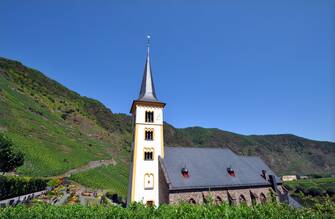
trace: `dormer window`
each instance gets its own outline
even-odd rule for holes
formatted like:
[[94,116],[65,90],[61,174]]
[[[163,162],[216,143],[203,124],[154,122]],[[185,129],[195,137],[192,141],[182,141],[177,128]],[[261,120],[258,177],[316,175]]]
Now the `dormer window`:
[[184,167],[184,168],[181,169],[181,173],[183,177],[187,178],[191,175],[189,175],[189,170],[188,169]]
[[145,140],[153,140],[153,133],[154,135],[153,129],[145,129]]
[[231,176],[235,177],[235,172],[233,168],[232,167],[228,167],[227,170],[228,174]]
[[152,111],[146,111],[145,114],[145,122],[149,123],[153,123],[154,121],[154,112]]
[[265,179],[266,179],[266,170],[262,170],[261,176]]

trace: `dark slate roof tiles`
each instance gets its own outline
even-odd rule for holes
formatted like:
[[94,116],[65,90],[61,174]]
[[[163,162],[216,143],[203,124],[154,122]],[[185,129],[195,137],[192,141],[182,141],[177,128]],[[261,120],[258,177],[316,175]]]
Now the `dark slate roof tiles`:
[[[165,147],[165,152],[164,159],[161,159],[165,174],[168,177],[169,181],[170,190],[190,189],[232,187],[269,185],[271,184],[260,175],[263,168],[269,173],[273,173],[269,167],[260,159],[256,157],[251,157],[239,156],[230,150],[229,149],[215,148]],[[189,177],[183,177],[180,170],[185,166],[189,171]],[[229,166],[235,171],[235,176],[230,176],[227,170]]]
[[149,47],[148,49],[144,72],[142,81],[141,88],[138,100],[141,101],[155,102],[159,102],[156,95],[153,79],[151,68],[150,59]]

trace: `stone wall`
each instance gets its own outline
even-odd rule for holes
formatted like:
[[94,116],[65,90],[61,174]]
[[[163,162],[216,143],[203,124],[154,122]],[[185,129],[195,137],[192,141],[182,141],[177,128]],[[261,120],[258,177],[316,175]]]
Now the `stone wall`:
[[159,203],[161,204],[163,203],[168,204],[169,202],[169,190],[168,185],[166,181],[166,178],[163,170],[161,166],[162,165],[160,162],[159,167]]
[[202,204],[209,201],[213,201],[218,204],[224,202],[232,204],[239,204],[244,203],[249,206],[255,203],[268,202],[271,198],[270,192],[272,187],[261,187],[259,188],[232,189],[209,191],[200,191],[174,192],[170,192],[169,197],[169,203],[173,204],[177,204],[182,202],[186,202],[190,203],[194,202],[198,204]]

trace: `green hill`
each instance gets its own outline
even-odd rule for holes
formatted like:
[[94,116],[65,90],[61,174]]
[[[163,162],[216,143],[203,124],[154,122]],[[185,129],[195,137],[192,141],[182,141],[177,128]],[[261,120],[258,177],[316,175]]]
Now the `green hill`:
[[180,129],[176,129],[168,125],[165,129],[165,141],[167,145],[171,145],[180,146],[185,145],[199,147],[227,147],[231,149],[235,152],[242,155],[256,155],[261,157],[277,173],[282,175],[287,174],[316,174],[320,175],[327,174],[335,174],[335,143],[329,142],[315,141],[288,134],[274,135],[241,135],[217,129],[209,129],[198,127]]
[[[0,58],[0,132],[5,132],[9,136],[25,155],[25,165],[17,170],[20,174],[35,176],[49,176],[62,174],[68,170],[81,166],[93,160],[114,159],[122,171],[122,177],[126,179],[125,171],[127,167],[130,154],[131,130],[131,117],[125,114],[115,114],[98,101],[81,96],[35,70],[27,67],[16,61]],[[335,173],[335,143],[315,141],[306,139],[292,135],[279,135],[249,136],[241,135],[216,129],[208,129],[197,127],[181,129],[177,129],[165,123],[165,144],[174,146],[217,147],[228,147],[240,154],[255,155],[261,156],[270,166],[280,174],[288,173],[311,174]],[[118,175],[118,171],[107,170],[112,174]],[[96,177],[93,172],[91,177]]]

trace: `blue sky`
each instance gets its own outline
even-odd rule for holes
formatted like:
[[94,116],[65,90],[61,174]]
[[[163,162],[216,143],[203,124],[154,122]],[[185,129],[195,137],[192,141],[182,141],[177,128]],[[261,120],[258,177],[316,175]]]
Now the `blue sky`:
[[313,139],[335,141],[335,1],[319,0],[257,1],[157,1],[153,0],[133,1],[82,0],[74,1],[36,1],[0,0],[0,56],[18,60],[29,66],[39,70],[80,94],[100,100],[114,112],[128,113],[132,100],[138,96],[145,61],[146,33],[152,34],[151,52],[152,66],[158,98],[166,103],[165,120],[177,127],[199,126],[214,127],[243,134],[266,134],[289,133]]

